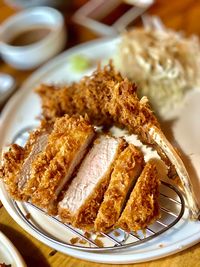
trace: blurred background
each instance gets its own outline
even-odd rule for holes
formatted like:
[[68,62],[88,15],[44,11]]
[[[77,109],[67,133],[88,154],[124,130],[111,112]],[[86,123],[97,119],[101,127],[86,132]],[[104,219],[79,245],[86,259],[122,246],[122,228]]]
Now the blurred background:
[[[65,48],[66,49],[80,43],[88,41],[99,37],[99,34],[83,26],[74,22],[72,18],[75,12],[88,2],[87,0],[60,0],[56,1],[50,0],[0,0],[0,23],[4,22],[7,18],[13,15],[27,7],[41,5],[48,5],[58,9],[63,15],[65,19],[65,23],[68,34],[68,39]],[[177,0],[171,1],[159,0],[155,0],[153,4],[148,8],[147,13],[152,15],[156,15],[160,17],[163,22],[167,27],[172,28],[176,30],[184,30],[188,34],[194,33],[199,35],[200,33],[199,21],[200,13],[200,1],[190,0]],[[114,16],[118,17],[124,13],[124,8],[115,10]],[[7,71],[7,66],[2,66],[3,62],[1,62],[1,70],[6,69]],[[139,25],[141,24],[140,20],[134,22],[135,25]],[[109,18],[107,18],[108,22],[109,25]],[[112,15],[110,19],[112,21]]]

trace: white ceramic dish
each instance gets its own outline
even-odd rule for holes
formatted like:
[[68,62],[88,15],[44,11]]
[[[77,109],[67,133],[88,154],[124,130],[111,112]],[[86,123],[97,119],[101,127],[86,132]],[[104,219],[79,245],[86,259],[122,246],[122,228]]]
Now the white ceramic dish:
[[[3,59],[9,64],[18,69],[31,69],[36,67],[43,63],[47,60],[54,56],[62,50],[64,46],[66,39],[66,32],[64,24],[64,20],[60,12],[52,8],[48,7],[37,7],[28,9],[10,17],[1,24],[0,29],[0,52]],[[40,40],[32,44],[24,46],[14,46],[7,43],[14,37],[20,33],[38,26],[45,27],[51,29],[49,33]]]
[[1,106],[8,98],[14,90],[16,87],[16,82],[14,78],[13,76],[12,78],[12,76],[5,73],[1,73],[0,71],[0,108]]
[[9,239],[0,231],[0,263],[11,264],[12,267],[26,267],[26,265],[23,259],[18,251]]
[[[1,131],[0,147],[10,143],[17,132],[28,126],[37,124],[36,116],[41,112],[39,97],[33,93],[33,88],[38,84],[42,82],[70,82],[81,78],[86,73],[74,73],[71,68],[70,59],[75,54],[81,54],[94,60],[106,59],[112,55],[118,41],[118,39],[112,40],[101,40],[82,45],[72,49],[64,53],[40,69],[27,80],[19,91],[12,98],[4,109],[1,119]],[[200,222],[192,222],[188,220],[188,213],[186,209],[183,218],[172,228],[165,233],[148,242],[141,245],[120,251],[103,253],[87,252],[68,248],[50,241],[46,234],[42,235],[29,226],[29,224],[21,218],[6,191],[2,182],[0,185],[0,194],[2,202],[9,213],[19,225],[37,239],[55,249],[64,253],[78,258],[96,262],[118,264],[122,264],[148,261],[169,255],[180,251],[200,241]],[[177,121],[172,127],[173,133],[178,144],[181,146],[182,150],[192,163],[198,177],[200,176],[198,165],[200,161],[200,152],[199,139],[200,123],[198,120],[198,116],[200,109],[198,102],[200,98],[200,92],[194,92],[188,97],[182,110],[179,114]],[[44,232],[51,233],[52,236],[64,242],[67,234],[65,229],[37,211],[23,204],[19,204],[20,209],[24,214],[31,213],[31,217]],[[187,111],[183,111],[187,106]],[[87,73],[92,72],[89,69]],[[185,126],[189,123],[189,127]]]

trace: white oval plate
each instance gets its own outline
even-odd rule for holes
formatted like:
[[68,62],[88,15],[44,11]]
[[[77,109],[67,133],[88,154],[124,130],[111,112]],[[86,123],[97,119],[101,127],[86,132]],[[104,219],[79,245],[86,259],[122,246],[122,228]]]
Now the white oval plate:
[[[119,39],[103,39],[91,42],[71,49],[60,55],[37,71],[24,83],[22,87],[10,100],[6,106],[2,114],[0,123],[1,129],[0,147],[3,147],[11,143],[13,138],[21,129],[38,123],[36,117],[40,114],[41,110],[39,97],[33,93],[33,88],[42,82],[69,82],[80,79],[86,73],[76,73],[71,70],[70,59],[75,54],[81,54],[95,61],[106,59],[112,56]],[[46,236],[39,233],[30,227],[18,214],[13,203],[7,193],[2,182],[0,184],[0,194],[1,200],[8,212],[19,225],[37,239],[55,249],[69,255],[82,259],[97,262],[105,263],[122,264],[138,262],[142,262],[159,258],[178,252],[200,241],[200,222],[192,222],[188,220],[188,212],[186,211],[182,219],[172,228],[165,233],[148,242],[141,245],[124,250],[115,252],[113,251],[101,253],[87,252],[69,248],[54,243]],[[199,138],[200,123],[198,115],[200,110],[198,106],[200,96],[200,92],[193,92],[185,101],[183,108],[179,114],[178,120],[169,128],[169,122],[165,123],[168,125],[167,130],[171,129],[175,137],[176,141],[180,146],[185,155],[185,159],[192,162],[191,169],[197,177],[200,177],[198,165],[200,161],[200,153]],[[37,211],[21,203],[21,210],[25,213],[29,212],[33,220],[45,231],[60,240],[65,241],[66,230]],[[198,184],[197,190],[199,187],[199,180],[195,179]],[[88,70],[87,74],[91,72],[93,70]],[[186,127],[189,123],[190,127]],[[191,119],[191,116],[196,118]]]
[[11,264],[12,267],[26,267],[26,265],[22,257],[18,251],[9,239],[0,231],[0,263]]

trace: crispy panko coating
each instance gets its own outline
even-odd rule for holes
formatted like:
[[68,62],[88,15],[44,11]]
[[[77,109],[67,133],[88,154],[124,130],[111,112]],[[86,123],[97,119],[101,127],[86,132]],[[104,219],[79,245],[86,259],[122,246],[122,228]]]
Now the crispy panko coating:
[[133,187],[144,166],[144,160],[142,152],[137,149],[133,144],[130,144],[120,155],[117,160],[112,173],[110,182],[107,190],[104,196],[104,199],[99,209],[97,217],[95,221],[95,230],[98,232],[104,232],[104,233],[108,231],[112,228],[119,218],[126,201],[129,193]]
[[38,156],[32,165],[31,172],[31,176],[26,187],[26,194],[31,196],[31,201],[38,206],[45,209],[50,213],[55,213],[57,197],[71,176],[76,166],[78,165],[85,154],[87,148],[91,142],[95,134],[94,129],[86,118],[79,116],[71,116],[73,117],[65,116],[56,120],[54,126],[52,133],[48,136],[48,142],[46,147]]
[[35,90],[39,93],[40,97],[41,95],[42,101],[43,115],[45,119],[55,121],[56,117],[61,117],[66,114],[71,115],[77,114],[76,113],[72,102],[73,100],[73,90],[74,85],[68,86],[63,86],[62,88],[58,86],[42,84]]
[[19,200],[23,199],[23,197],[21,193],[18,189],[18,184],[20,177],[20,171],[24,161],[26,157],[26,152],[28,152],[28,150],[26,150],[20,146],[16,144],[12,144],[10,147],[8,152],[4,153],[3,158],[3,166],[1,167],[0,174],[3,179],[6,186],[6,188],[11,196],[16,199]]
[[120,126],[125,127],[131,132],[138,134],[146,143],[151,143],[151,141],[144,132],[143,126],[152,124],[159,127],[159,124],[148,104],[144,99],[140,100],[138,99],[136,91],[136,86],[131,83],[127,79],[123,79],[121,75],[115,71],[111,63],[102,69],[99,67],[91,76],[85,77],[79,82],[69,86],[59,87],[50,86],[42,84],[35,90],[41,97],[42,101],[43,115],[47,120],[55,120],[55,116],[61,116],[64,114],[75,114],[73,113],[83,114],[87,113],[92,122],[97,125],[110,125],[114,123]]
[[146,229],[148,225],[152,223],[160,216],[159,205],[159,186],[160,182],[158,173],[156,165],[153,161],[149,161],[145,166],[132,192],[124,210],[119,220],[116,224],[116,227],[119,227],[128,232],[132,231],[136,231]]
[[30,166],[32,162],[39,152],[40,147],[36,149],[35,145],[38,140],[45,134],[50,131],[52,125],[46,122],[47,121],[42,121],[40,127],[35,131],[31,133],[27,142],[24,148],[16,144],[12,144],[7,152],[3,154],[2,167],[1,165],[0,174],[1,178],[3,178],[7,189],[10,194],[14,199],[21,200],[25,200],[28,198],[23,194],[23,189],[26,182],[29,177],[30,171]]

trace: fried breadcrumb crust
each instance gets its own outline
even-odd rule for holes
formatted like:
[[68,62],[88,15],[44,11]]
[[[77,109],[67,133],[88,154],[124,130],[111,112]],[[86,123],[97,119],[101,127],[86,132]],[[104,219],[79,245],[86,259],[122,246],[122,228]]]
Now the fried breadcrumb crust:
[[134,145],[130,144],[120,155],[117,160],[113,171],[111,175],[111,179],[107,190],[104,196],[104,199],[100,207],[97,217],[95,221],[95,230],[99,232],[106,232],[110,230],[119,218],[125,203],[128,194],[134,185],[144,166],[144,161],[142,152],[137,149]]
[[13,198],[18,200],[22,200],[23,198],[21,194],[18,189],[18,185],[20,172],[21,167],[26,156],[26,152],[25,149],[16,144],[12,144],[14,145],[11,145],[8,152],[4,153],[3,158],[3,165],[0,170],[0,175],[4,182],[9,193]]
[[72,224],[75,227],[88,231],[93,231],[94,229],[94,222],[97,216],[98,211],[103,200],[104,195],[109,183],[111,177],[111,173],[115,165],[116,161],[120,154],[124,149],[127,144],[126,143],[123,139],[122,139],[119,144],[113,162],[110,167],[107,171],[105,175],[100,179],[99,180],[93,191],[77,211],[74,215],[69,210],[65,208],[59,207],[59,215],[64,223],[65,222]]
[[31,133],[30,134],[29,138],[24,148],[16,144],[12,144],[7,152],[3,154],[2,167],[1,165],[0,172],[0,177],[3,178],[4,182],[9,193],[14,199],[19,200],[27,200],[27,198],[24,194],[23,191],[18,185],[21,177],[23,165],[25,161],[28,157],[35,143],[39,137],[51,127],[51,124],[45,121],[41,121],[41,124],[39,128]]
[[158,172],[155,163],[149,161],[145,166],[132,192],[124,210],[119,220],[116,224],[116,227],[119,227],[126,231],[137,231],[142,229],[146,229],[147,226],[155,221],[160,215],[158,197],[159,199],[159,187],[160,181],[158,176]]
[[111,63],[102,69],[99,67],[91,76],[85,77],[79,82],[68,86],[60,87],[44,85],[40,85],[35,91],[40,95],[42,102],[43,116],[49,120],[55,120],[56,117],[65,114],[75,114],[73,113],[83,114],[87,113],[92,122],[97,125],[110,125],[114,123],[119,126],[126,127],[132,133],[139,134],[143,141],[147,143],[151,143],[151,140],[144,134],[144,130],[142,127],[145,125],[152,124],[159,127],[159,124],[147,101],[139,100],[136,91],[136,86],[126,79],[123,79],[120,73],[116,72],[112,64]]
[[[87,118],[84,118],[80,116],[74,116],[70,117],[67,115],[63,117],[56,120],[52,133],[49,136],[47,145],[43,152],[39,154],[35,161],[33,162],[31,172],[31,178],[30,178],[26,188],[26,194],[31,195],[31,201],[38,206],[47,209],[51,214],[51,204],[54,208],[53,202],[57,200],[59,192],[58,187],[62,184],[63,180],[70,170],[71,167],[76,159],[78,165],[78,163],[85,153],[86,148],[92,140],[94,136],[94,129],[89,122]],[[80,151],[85,144],[85,149],[80,154]],[[80,158],[78,162],[77,155],[80,155]]]

